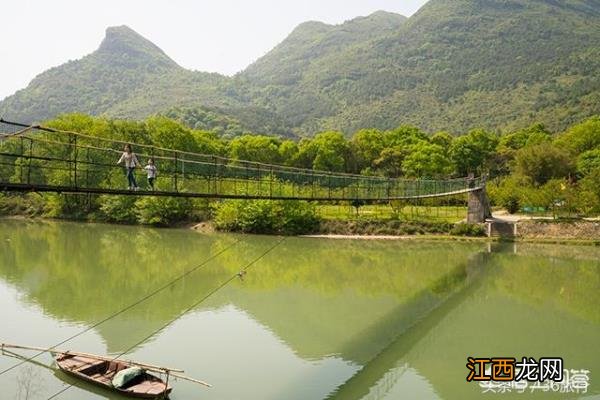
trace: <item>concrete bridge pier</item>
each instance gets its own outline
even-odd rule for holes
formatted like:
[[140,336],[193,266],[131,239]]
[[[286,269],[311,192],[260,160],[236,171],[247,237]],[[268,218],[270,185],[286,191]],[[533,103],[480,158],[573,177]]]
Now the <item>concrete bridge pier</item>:
[[491,210],[487,196],[485,186],[483,188],[470,192],[468,196],[468,204],[467,223],[481,223],[485,222],[487,218],[491,218],[492,216]]

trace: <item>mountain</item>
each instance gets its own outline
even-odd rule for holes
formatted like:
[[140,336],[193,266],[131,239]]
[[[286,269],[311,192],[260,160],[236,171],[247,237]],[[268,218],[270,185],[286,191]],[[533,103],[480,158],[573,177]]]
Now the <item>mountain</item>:
[[[451,0],[432,0],[413,16],[388,33],[325,54],[307,64],[303,60],[292,65],[294,57],[287,55],[284,67],[273,66],[263,69],[264,60],[260,60],[243,73],[253,83],[260,76],[259,86],[254,96],[276,113],[285,116],[300,131],[312,132],[324,129],[339,129],[349,132],[366,127],[391,128],[403,123],[413,124],[431,131],[448,130],[458,133],[476,127],[502,129],[522,127],[540,121],[557,130],[577,120],[600,112],[600,0]],[[292,80],[288,71],[302,71],[302,75]],[[288,53],[295,47],[287,45]],[[273,52],[283,53],[277,47]]]
[[387,12],[379,12],[334,26],[312,21],[301,24],[279,45],[233,78],[220,75],[186,70],[178,65],[156,46],[127,27],[109,28],[99,49],[86,57],[46,71],[34,79],[29,86],[0,102],[0,116],[29,122],[50,118],[59,113],[74,111],[130,118],[140,118],[157,112],[171,114],[193,126],[206,127],[234,134],[246,132],[308,135],[327,128],[349,132],[368,127],[387,129],[403,124],[413,124],[430,131],[447,130],[458,134],[477,127],[500,130],[520,128],[539,121],[554,129],[560,129],[576,121],[600,112],[600,0],[432,0],[410,18]]

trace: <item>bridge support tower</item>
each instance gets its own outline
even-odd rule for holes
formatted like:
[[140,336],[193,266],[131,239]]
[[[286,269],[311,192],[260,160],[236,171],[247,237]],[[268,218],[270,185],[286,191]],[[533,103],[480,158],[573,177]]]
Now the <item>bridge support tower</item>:
[[483,223],[487,219],[492,217],[491,209],[484,185],[481,189],[469,192],[468,198],[468,202],[467,223]]

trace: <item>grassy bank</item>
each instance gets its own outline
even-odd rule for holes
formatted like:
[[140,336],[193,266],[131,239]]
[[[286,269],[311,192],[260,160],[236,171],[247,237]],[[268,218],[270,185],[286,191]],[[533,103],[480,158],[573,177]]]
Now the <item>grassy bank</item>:
[[[258,234],[387,237],[414,237],[446,239],[471,238],[484,238],[486,233],[485,226],[456,223],[464,211],[456,207],[418,207],[407,215],[396,211],[391,206],[379,205],[361,206],[358,211],[348,205],[327,205],[298,201],[237,200],[217,201],[121,196],[105,196],[41,195],[30,193],[23,195],[12,195],[0,194],[0,216],[21,216],[123,224],[137,224],[166,227],[188,226],[203,222],[220,231]],[[519,223],[517,238],[502,238],[493,240],[514,240],[550,243],[593,244],[600,242],[600,222],[577,220],[562,221],[546,220],[542,221],[527,221]]]

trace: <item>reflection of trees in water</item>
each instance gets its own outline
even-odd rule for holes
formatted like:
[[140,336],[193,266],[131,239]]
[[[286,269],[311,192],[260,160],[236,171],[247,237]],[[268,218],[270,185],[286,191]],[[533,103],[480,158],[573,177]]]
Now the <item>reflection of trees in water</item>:
[[31,400],[36,398],[43,392],[44,386],[44,380],[40,373],[39,369],[35,368],[30,365],[22,367],[16,378],[16,384],[17,390],[15,400]]
[[596,246],[585,245],[581,246],[571,245],[543,244],[521,243],[515,243],[516,251],[519,255],[529,257],[550,257],[561,258],[569,260],[600,260],[600,247]]
[[[464,384],[465,370],[455,366],[462,365],[468,354],[526,354],[539,357],[555,352],[569,360],[570,365],[586,365],[589,370],[598,368],[598,357],[590,347],[598,333],[598,308],[600,288],[598,277],[600,273],[597,261],[559,259],[543,255],[543,249],[537,249],[536,256],[519,256],[503,251],[486,254],[472,260],[471,267],[478,267],[482,272],[474,282],[442,302],[439,307],[427,314],[406,332],[402,333],[391,345],[381,352],[360,371],[332,394],[331,399],[345,399],[388,398],[389,391],[397,384],[408,366],[425,378],[440,398],[481,398],[481,391],[478,387]],[[402,386],[403,390],[395,387],[395,393],[406,393],[406,387]],[[540,398],[548,395],[542,392]]]
[[[185,231],[78,224],[29,224],[10,227],[3,223],[0,230],[10,231],[11,241],[2,243],[0,275],[24,289],[30,300],[38,303],[59,318],[87,321],[121,308],[183,273],[234,242],[238,238],[226,235],[204,236]],[[364,242],[349,243],[296,239],[290,238],[249,272],[245,279],[233,284],[248,290],[267,290],[291,286],[308,288],[324,293],[335,294],[350,288],[364,295],[409,297],[438,280],[472,253],[475,247],[417,243],[394,246]],[[158,295],[146,304],[156,307],[153,314],[158,317],[168,315],[219,284],[267,248],[277,238],[248,236],[223,254],[166,291],[169,301],[164,304],[165,296]]]
[[509,297],[533,306],[545,304],[591,322],[600,322],[600,262],[596,259],[570,259],[563,254],[559,257],[551,256],[541,256],[538,249],[538,253],[533,255],[521,256],[506,254],[499,254],[494,257],[495,278],[494,287]]
[[[9,278],[25,295],[28,300],[41,305],[45,311],[58,318],[93,323],[127,306],[240,238],[241,242],[199,270],[147,301],[98,327],[99,333],[106,339],[110,351],[116,351],[160,326],[237,272],[244,265],[268,248],[278,238],[259,236],[203,235],[181,230],[161,230],[103,225],[53,223],[36,225],[17,223],[0,225],[0,237],[6,233],[14,238],[0,255],[0,275]],[[408,304],[423,296],[443,297],[448,286],[462,274],[459,267],[482,245],[442,243],[410,243],[346,242],[290,238],[251,269],[243,281],[236,280],[203,305],[204,309],[231,303],[251,314],[301,353],[313,357],[338,351],[346,343],[368,331],[367,327],[385,318],[399,305]],[[406,309],[406,314],[414,318],[419,311]]]

